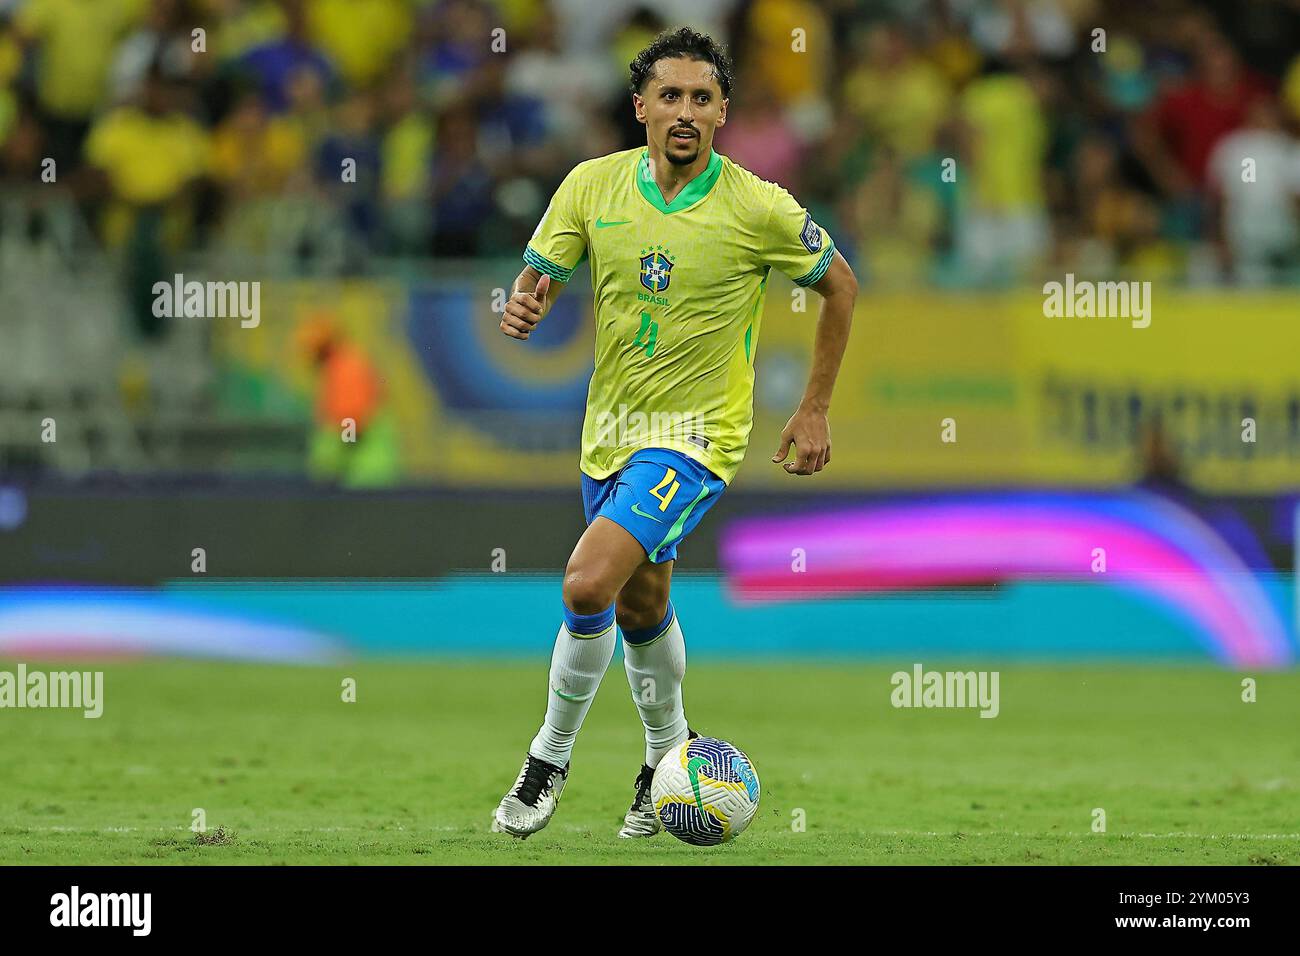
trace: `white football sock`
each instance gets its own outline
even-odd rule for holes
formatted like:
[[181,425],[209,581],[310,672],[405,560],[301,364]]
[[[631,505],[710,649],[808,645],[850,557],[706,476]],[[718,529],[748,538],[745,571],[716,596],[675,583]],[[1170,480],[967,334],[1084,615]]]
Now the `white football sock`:
[[682,699],[682,683],[686,668],[686,654],[683,634],[674,611],[666,629],[658,636],[643,644],[633,644],[624,639],[623,644],[626,671],[633,698],[644,725],[646,742],[645,763],[655,768],[663,755],[688,738],[688,728]]
[[596,633],[580,636],[571,633],[568,624],[562,624],[557,637],[550,668],[545,721],[529,748],[529,753],[558,767],[564,767],[569,761],[576,737],[612,658],[615,647],[615,628],[611,606],[608,626]]

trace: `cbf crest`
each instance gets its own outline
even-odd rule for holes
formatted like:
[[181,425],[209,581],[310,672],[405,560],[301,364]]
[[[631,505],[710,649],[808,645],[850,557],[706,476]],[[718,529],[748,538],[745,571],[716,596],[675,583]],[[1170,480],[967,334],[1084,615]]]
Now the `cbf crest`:
[[820,227],[812,218],[810,213],[806,213],[805,222],[799,238],[810,253],[817,253],[822,247],[822,240]]
[[657,295],[667,289],[671,280],[671,272],[675,262],[670,251],[661,246],[655,246],[642,250],[640,261],[640,281],[644,288]]

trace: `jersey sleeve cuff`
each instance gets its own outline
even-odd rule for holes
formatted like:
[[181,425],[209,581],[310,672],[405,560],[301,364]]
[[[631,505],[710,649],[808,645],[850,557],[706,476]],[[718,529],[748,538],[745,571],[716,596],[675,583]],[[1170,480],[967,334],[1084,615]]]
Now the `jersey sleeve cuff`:
[[804,287],[815,285],[824,276],[832,261],[835,249],[832,241],[823,252],[816,264],[810,271],[794,280],[797,285]]
[[524,250],[523,257],[525,263],[541,273],[548,275],[555,281],[566,283],[570,281],[575,268],[566,268],[555,263],[536,252],[530,245]]

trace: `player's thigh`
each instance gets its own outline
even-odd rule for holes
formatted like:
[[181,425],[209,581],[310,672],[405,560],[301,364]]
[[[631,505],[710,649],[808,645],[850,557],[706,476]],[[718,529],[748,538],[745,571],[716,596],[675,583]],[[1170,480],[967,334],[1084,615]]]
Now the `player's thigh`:
[[619,626],[625,630],[637,630],[654,626],[662,620],[666,612],[669,598],[672,571],[675,562],[671,560],[657,563],[646,560],[634,572],[620,591],[616,603],[616,616]]
[[646,560],[646,553],[641,543],[628,531],[610,519],[598,515],[583,533],[569,559],[566,569],[563,590],[564,603],[573,611],[580,614],[598,613],[609,606],[636,571]]

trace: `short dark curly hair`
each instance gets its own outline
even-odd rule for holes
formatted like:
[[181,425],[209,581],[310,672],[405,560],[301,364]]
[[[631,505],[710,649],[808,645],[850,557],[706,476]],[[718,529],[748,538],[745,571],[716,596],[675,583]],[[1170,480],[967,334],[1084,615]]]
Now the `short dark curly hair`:
[[654,66],[659,60],[683,57],[712,63],[724,98],[730,98],[733,80],[733,64],[725,48],[710,36],[683,27],[675,31],[666,31],[658,35],[648,46],[641,50],[630,64],[630,86],[633,93],[641,93],[646,82],[652,74]]

